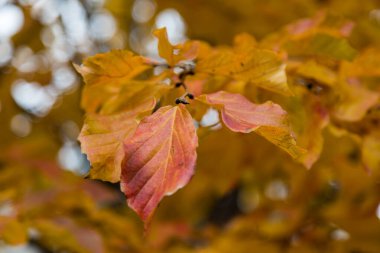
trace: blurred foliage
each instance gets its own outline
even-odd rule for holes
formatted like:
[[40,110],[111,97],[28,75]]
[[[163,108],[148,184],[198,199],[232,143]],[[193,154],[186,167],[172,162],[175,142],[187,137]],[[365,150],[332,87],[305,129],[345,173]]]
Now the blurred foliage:
[[[378,101],[380,89],[380,3],[375,0],[358,1],[320,0],[307,1],[211,0],[156,0],[50,0],[0,1],[0,248],[0,252],[296,252],[380,252],[380,106]],[[152,29],[167,26],[170,40],[176,44],[189,38],[202,40],[214,46],[232,45],[235,35],[242,32],[250,33],[258,48],[276,50],[286,64],[287,81],[295,96],[285,97],[255,86],[228,83],[222,78],[208,80],[209,87],[222,87],[230,92],[241,93],[253,101],[263,102],[269,99],[281,104],[287,111],[299,145],[309,151],[300,163],[292,160],[287,154],[260,137],[252,134],[244,135],[217,128],[213,131],[198,129],[200,141],[196,173],[188,185],[174,195],[163,200],[155,215],[149,233],[145,235],[137,217],[126,205],[118,184],[86,179],[90,166],[85,156],[81,154],[77,139],[84,115],[80,105],[82,83],[71,63],[81,64],[85,57],[116,48],[125,48],[153,58],[158,56]],[[13,15],[11,19],[3,13],[6,7]],[[198,116],[200,122],[207,108],[203,108]],[[15,27],[21,17],[21,27]],[[197,84],[195,75],[193,82],[195,90]]]

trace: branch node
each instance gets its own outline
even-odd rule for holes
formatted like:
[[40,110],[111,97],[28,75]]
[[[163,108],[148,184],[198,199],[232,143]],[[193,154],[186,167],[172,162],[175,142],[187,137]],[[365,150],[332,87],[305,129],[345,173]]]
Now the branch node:
[[177,98],[175,101],[176,104],[185,104],[185,105],[190,103],[184,98]]

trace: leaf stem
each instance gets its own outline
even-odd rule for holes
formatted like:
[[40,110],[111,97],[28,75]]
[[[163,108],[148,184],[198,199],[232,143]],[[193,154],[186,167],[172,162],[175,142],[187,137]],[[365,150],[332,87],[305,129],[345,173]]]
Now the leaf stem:
[[183,65],[177,65],[176,67],[182,68],[184,70],[183,71],[179,73],[178,77],[180,81],[176,83],[175,82],[175,87],[178,88],[182,86],[185,90],[185,93],[180,97],[175,100],[175,103],[178,104],[180,103],[185,104],[189,104],[189,103],[186,98],[193,99],[194,99],[194,95],[188,92],[188,89],[185,83],[185,80],[187,76],[196,74],[195,73],[194,70],[194,65],[190,64],[187,64]]

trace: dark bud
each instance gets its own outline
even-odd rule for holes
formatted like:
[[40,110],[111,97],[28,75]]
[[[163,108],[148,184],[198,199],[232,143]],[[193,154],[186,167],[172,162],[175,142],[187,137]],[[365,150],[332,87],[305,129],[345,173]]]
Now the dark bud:
[[182,98],[177,98],[175,101],[176,104],[181,104],[179,103],[184,104],[189,104],[189,102]]
[[380,120],[376,118],[375,118],[371,119],[371,121],[372,125],[376,125],[374,126],[380,125]]
[[194,95],[190,93],[189,92],[186,96],[190,99],[194,99]]
[[308,90],[312,90],[314,86],[312,83],[308,82],[307,84],[306,82],[306,87]]
[[183,85],[181,82],[179,82],[175,84],[176,89],[177,88]]
[[188,71],[188,75],[195,75],[195,72],[193,70],[189,70],[191,71]]

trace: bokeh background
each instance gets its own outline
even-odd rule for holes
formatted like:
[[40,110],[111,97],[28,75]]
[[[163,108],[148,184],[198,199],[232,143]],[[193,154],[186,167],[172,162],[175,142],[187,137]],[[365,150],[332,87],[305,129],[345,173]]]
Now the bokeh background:
[[[357,49],[380,43],[380,2],[375,0],[358,1],[354,0],[291,0],[287,1],[227,0],[55,0],[0,0],[0,235],[0,252],[142,252],[149,249],[185,252],[206,248],[215,234],[233,232],[215,232],[213,228],[200,232],[208,222],[222,228],[234,217],[253,210],[266,201],[274,201],[282,209],[290,191],[287,182],[292,169],[297,171],[292,175],[307,186],[314,179],[320,183],[312,193],[318,201],[326,203],[334,202],[343,184],[338,181],[344,177],[344,171],[338,171],[338,176],[327,169],[322,172],[307,172],[300,168],[268,169],[269,173],[243,174],[241,181],[226,183],[234,172],[220,172],[216,169],[199,175],[210,178],[214,172],[222,174],[217,185],[211,189],[201,186],[209,181],[197,181],[186,187],[193,189],[191,194],[186,192],[171,201],[166,199],[162,205],[167,205],[158,213],[157,226],[153,225],[151,234],[144,239],[141,225],[136,216],[126,206],[118,185],[84,179],[90,167],[86,157],[82,155],[77,139],[83,120],[83,112],[80,107],[82,80],[73,68],[73,63],[80,64],[85,57],[114,49],[129,49],[139,54],[157,58],[157,42],[151,35],[153,29],[166,26],[169,38],[174,45],[190,38],[204,40],[212,45],[231,44],[234,35],[247,31],[259,40],[297,19],[314,16],[322,10],[346,17],[356,23],[350,42]],[[379,180],[369,179],[365,171],[359,169],[350,178],[347,184],[354,183],[357,176],[364,177],[370,188],[366,188],[358,198],[364,198],[364,203],[359,209],[369,218],[352,226],[372,227],[358,236],[358,241],[370,246],[369,251],[349,251],[354,252],[380,252],[380,213]],[[216,156],[209,158],[217,165],[221,154],[225,156],[222,167],[234,168],[242,165],[230,157],[239,157],[240,147],[229,134],[224,141],[236,149],[224,155],[222,147],[205,147],[200,150],[212,149]],[[330,237],[338,241],[350,240],[350,233],[334,224],[328,228]],[[255,246],[246,246],[259,249],[270,242],[244,231],[230,236],[243,238],[252,236]],[[280,224],[269,224],[268,231],[286,231],[288,225]],[[278,210],[270,217],[275,220],[291,220]],[[268,168],[258,161],[249,166]],[[265,155],[266,143],[256,156]],[[285,206],[285,214],[296,215]],[[264,213],[276,210],[267,205]],[[212,122],[216,116],[211,114],[206,121]],[[273,241],[279,244],[283,243],[280,236]],[[272,252],[272,246],[260,252]],[[319,210],[320,202],[311,207]],[[346,147],[353,145],[349,140],[342,140],[347,142]],[[219,137],[211,135],[210,141]],[[310,196],[303,196],[302,201]],[[322,239],[320,245],[326,244]]]

